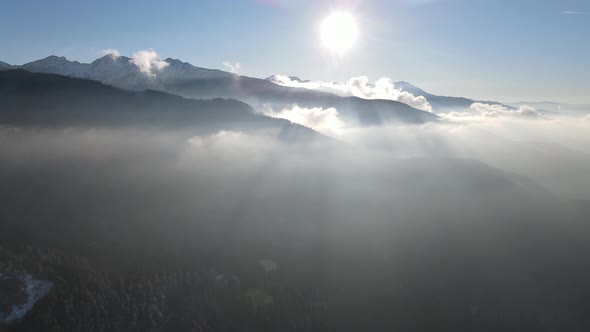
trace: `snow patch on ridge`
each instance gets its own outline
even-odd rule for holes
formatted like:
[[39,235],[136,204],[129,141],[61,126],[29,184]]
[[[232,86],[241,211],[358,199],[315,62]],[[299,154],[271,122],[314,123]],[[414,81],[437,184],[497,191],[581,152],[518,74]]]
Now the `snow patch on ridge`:
[[[18,286],[22,289],[10,289],[7,291],[22,292],[26,300],[16,303],[12,303],[10,309],[6,312],[0,311],[0,321],[8,323],[22,319],[33,307],[37,301],[46,295],[53,285],[50,281],[33,279],[31,275],[15,275],[0,273],[0,283],[5,282],[14,281],[23,286]],[[0,294],[0,296],[8,296],[4,294]]]

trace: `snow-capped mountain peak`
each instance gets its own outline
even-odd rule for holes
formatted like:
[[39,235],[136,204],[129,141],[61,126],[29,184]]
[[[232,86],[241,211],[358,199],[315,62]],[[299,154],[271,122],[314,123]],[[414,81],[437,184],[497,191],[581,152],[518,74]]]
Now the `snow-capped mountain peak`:
[[201,68],[180,60],[171,58],[161,61],[168,65],[156,68],[154,72],[147,73],[139,67],[134,59],[116,54],[107,54],[89,63],[81,63],[77,61],[71,61],[62,56],[52,56],[25,64],[21,68],[34,72],[51,73],[74,77],[91,79],[122,88],[135,90],[154,89],[167,85],[189,80],[228,78],[236,75],[219,70]]
[[35,72],[52,73],[68,76],[78,77],[82,77],[88,68],[90,64],[83,64],[77,61],[70,61],[63,56],[59,56],[51,55],[51,56],[35,61],[25,64],[21,67],[27,70]]

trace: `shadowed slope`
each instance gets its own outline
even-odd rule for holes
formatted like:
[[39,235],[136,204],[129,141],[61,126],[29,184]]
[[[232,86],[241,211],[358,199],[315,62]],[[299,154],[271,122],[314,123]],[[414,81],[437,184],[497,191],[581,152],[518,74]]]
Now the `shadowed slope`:
[[297,135],[290,134],[289,137],[318,136],[315,132],[307,128],[292,124],[284,120],[271,118],[254,113],[250,106],[237,100],[225,99],[193,100],[153,90],[139,91],[127,91],[94,81],[51,74],[32,73],[24,70],[9,70],[0,73],[0,122],[5,124],[28,125],[123,125],[169,127],[199,127],[211,130],[247,130],[265,128],[283,128],[280,130],[297,131]]

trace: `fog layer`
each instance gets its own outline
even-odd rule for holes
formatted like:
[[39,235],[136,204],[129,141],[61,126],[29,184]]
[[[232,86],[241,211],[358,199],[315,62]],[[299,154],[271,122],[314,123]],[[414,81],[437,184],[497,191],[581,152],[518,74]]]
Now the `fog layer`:
[[[582,311],[590,304],[580,294],[589,292],[590,268],[587,261],[590,182],[588,122],[565,119],[451,119],[442,124],[344,129],[333,139],[319,139],[310,143],[287,143],[275,130],[219,131],[213,134],[190,129],[94,128],[3,128],[0,133],[0,221],[0,239],[61,248],[98,258],[99,268],[130,269],[198,264],[237,275],[263,258],[276,262],[280,274],[293,285],[312,285],[323,290],[334,313],[347,318],[335,320],[346,329],[385,325],[389,322],[404,322],[404,312],[413,310],[430,316],[429,324],[448,324],[448,316],[464,322],[464,316],[477,309],[481,325],[504,314],[527,322],[538,314],[553,314],[556,326],[577,328],[588,322]],[[392,317],[391,308],[399,308]]]

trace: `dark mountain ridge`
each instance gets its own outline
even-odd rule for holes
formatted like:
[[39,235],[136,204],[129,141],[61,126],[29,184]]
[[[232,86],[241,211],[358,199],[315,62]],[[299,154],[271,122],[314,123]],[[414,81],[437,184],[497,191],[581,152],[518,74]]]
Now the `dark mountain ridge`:
[[5,70],[13,69],[12,68],[12,66],[4,62],[0,61],[0,71]]
[[53,74],[32,73],[25,70],[19,69],[0,72],[0,122],[6,125],[95,125],[121,126],[126,125],[164,127],[204,127],[210,130],[246,130],[262,128],[279,128],[283,130],[297,132],[291,137],[304,136],[320,136],[311,130],[284,120],[267,117],[256,113],[250,106],[240,101],[228,99],[193,100],[155,90],[137,91],[127,91],[92,80],[74,78]]

